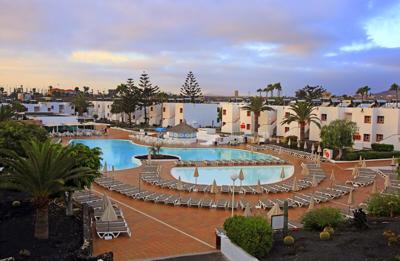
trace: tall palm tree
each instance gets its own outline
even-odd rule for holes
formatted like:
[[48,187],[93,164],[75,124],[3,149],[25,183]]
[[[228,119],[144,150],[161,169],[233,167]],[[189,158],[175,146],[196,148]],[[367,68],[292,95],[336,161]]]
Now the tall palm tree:
[[291,122],[296,122],[299,124],[300,130],[300,139],[302,142],[305,138],[305,127],[308,123],[309,126],[311,122],[317,125],[318,128],[321,128],[320,120],[317,114],[313,113],[315,106],[308,102],[297,102],[297,103],[290,105],[290,109],[294,112],[287,115],[286,115],[284,119],[281,123],[281,125],[288,124],[293,123]]
[[257,90],[257,91],[259,94],[261,98],[261,95],[264,90],[260,88],[258,89]]
[[390,90],[391,91],[395,91],[396,93],[396,107],[398,107],[398,97],[399,85],[395,83],[393,83],[390,87],[389,91]]
[[368,96],[368,92],[371,90],[370,87],[366,86],[362,87],[361,87],[357,89],[356,94],[357,94],[361,95],[362,101],[364,100],[364,96],[366,97]]
[[[272,86],[272,84],[268,84],[266,88],[263,89],[263,90],[266,94],[266,99],[268,99],[268,93],[272,91],[273,84]],[[271,92],[271,96],[272,98],[272,94]]]
[[275,83],[273,86],[274,89],[277,90],[278,95],[277,93],[277,95],[279,98],[282,90],[282,87],[280,83],[279,81],[279,83]]
[[271,111],[275,110],[273,108],[266,105],[263,101],[262,97],[254,96],[255,97],[250,97],[250,103],[247,105],[242,107],[243,110],[249,111],[254,113],[254,126],[253,131],[256,138],[258,136],[259,120],[260,113],[263,111]]
[[32,197],[33,204],[36,208],[36,218],[35,223],[34,236],[39,239],[48,239],[49,230],[48,223],[48,208],[50,200],[58,196],[63,192],[71,189],[65,185],[68,181],[86,176],[92,175],[94,170],[84,167],[78,167],[76,160],[71,154],[71,147],[62,147],[49,141],[41,142],[34,140],[27,143],[23,143],[22,147],[24,151],[25,157],[19,155],[13,151],[7,150],[0,150],[2,157],[0,161],[7,171],[7,174],[1,176],[0,187],[15,189],[26,192]]

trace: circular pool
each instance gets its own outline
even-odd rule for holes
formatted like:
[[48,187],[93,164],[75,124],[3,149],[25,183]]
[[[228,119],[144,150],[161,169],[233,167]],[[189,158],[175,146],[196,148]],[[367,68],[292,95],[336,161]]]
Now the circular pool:
[[[217,185],[232,185],[231,175],[236,174],[238,175],[241,168],[243,170],[244,178],[242,185],[256,185],[259,179],[261,184],[268,184],[278,182],[288,178],[292,176],[294,172],[294,166],[286,165],[282,165],[278,166],[236,166],[228,167],[198,167],[199,175],[197,179],[197,183],[210,185],[215,178]],[[171,175],[178,180],[180,176],[182,181],[189,183],[195,183],[194,173],[195,167],[176,167],[171,169]],[[282,168],[284,172],[284,177],[282,180],[281,176]],[[239,180],[237,180],[235,185],[239,185]]]

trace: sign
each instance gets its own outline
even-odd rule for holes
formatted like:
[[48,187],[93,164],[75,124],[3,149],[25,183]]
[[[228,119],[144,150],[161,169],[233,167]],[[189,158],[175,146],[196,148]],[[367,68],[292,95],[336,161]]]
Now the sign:
[[333,155],[333,150],[329,149],[325,149],[327,148],[323,149],[323,157],[328,159],[332,159]]
[[241,123],[240,127],[241,129],[245,129],[246,128],[246,124],[245,123]]
[[284,227],[284,215],[275,215],[271,216],[271,225],[272,229],[276,230],[283,229]]

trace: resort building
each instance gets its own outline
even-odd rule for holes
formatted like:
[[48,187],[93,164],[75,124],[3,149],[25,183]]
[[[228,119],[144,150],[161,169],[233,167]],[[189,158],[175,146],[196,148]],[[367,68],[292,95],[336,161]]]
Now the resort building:
[[[359,149],[366,148],[370,148],[372,143],[378,143],[393,144],[396,150],[400,149],[400,109],[393,106],[393,104],[385,104],[378,106],[375,104],[357,104],[345,101],[326,105],[317,106],[314,112],[320,118],[322,126],[327,125],[334,120],[339,119],[347,119],[357,123],[357,131],[354,137],[354,148]],[[259,119],[259,127],[258,134],[265,138],[279,137],[300,136],[300,130],[298,123],[294,122],[290,124],[280,124],[287,114],[292,112],[289,105],[284,106],[271,106],[275,110],[261,112]],[[234,134],[240,133],[245,134],[252,134],[254,129],[254,114],[243,109],[244,103],[221,103],[222,115],[222,121],[221,132],[225,133]],[[305,127],[306,137],[314,141],[320,141],[320,129],[314,124]]]
[[47,102],[26,103],[21,104],[26,108],[28,113],[53,113],[64,114],[73,115],[75,114],[74,107],[70,102],[56,102],[51,101]]
[[218,118],[218,112],[219,104],[215,103],[164,103],[162,107],[162,127],[167,127],[176,125],[185,121],[190,125],[195,128],[204,127],[219,127],[220,125]]

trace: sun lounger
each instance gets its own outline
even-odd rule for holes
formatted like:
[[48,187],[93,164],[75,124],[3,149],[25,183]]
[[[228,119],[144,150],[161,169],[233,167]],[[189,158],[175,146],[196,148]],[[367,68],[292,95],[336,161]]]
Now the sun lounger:
[[274,204],[269,199],[263,198],[265,199],[260,199],[258,204],[264,209],[265,209],[269,208],[268,209],[273,207]]
[[200,206],[203,207],[211,208],[212,204],[213,206],[213,201],[210,199],[203,199],[201,202]]
[[226,208],[228,204],[228,201],[224,199],[220,199],[215,203],[215,207],[218,208]]
[[178,205],[189,206],[187,207],[192,206],[190,204],[192,200],[192,198],[188,197],[182,197],[184,198],[180,198],[176,201],[175,205]]
[[221,188],[221,193],[230,193],[231,191],[230,186],[226,185],[222,185]]
[[165,203],[165,201],[169,199],[169,198],[173,196],[168,194],[164,194],[160,196],[154,200],[155,203],[159,203],[160,202]]
[[198,199],[192,198],[189,203],[188,206],[195,206],[200,207],[201,205],[202,200],[200,199]]
[[103,239],[108,237],[115,238],[119,237],[120,234],[125,234],[131,237],[131,233],[129,228],[126,224],[124,225],[117,221],[113,221],[111,222],[107,222],[107,224],[96,223],[96,232],[99,237]]
[[237,200],[236,199],[232,205],[232,201],[228,201],[228,203],[227,207],[231,209],[233,205],[234,210],[235,209],[237,209],[239,205]]
[[178,196],[172,195],[171,196],[163,201],[165,203],[163,204],[176,205],[177,201],[178,203],[179,198]]

